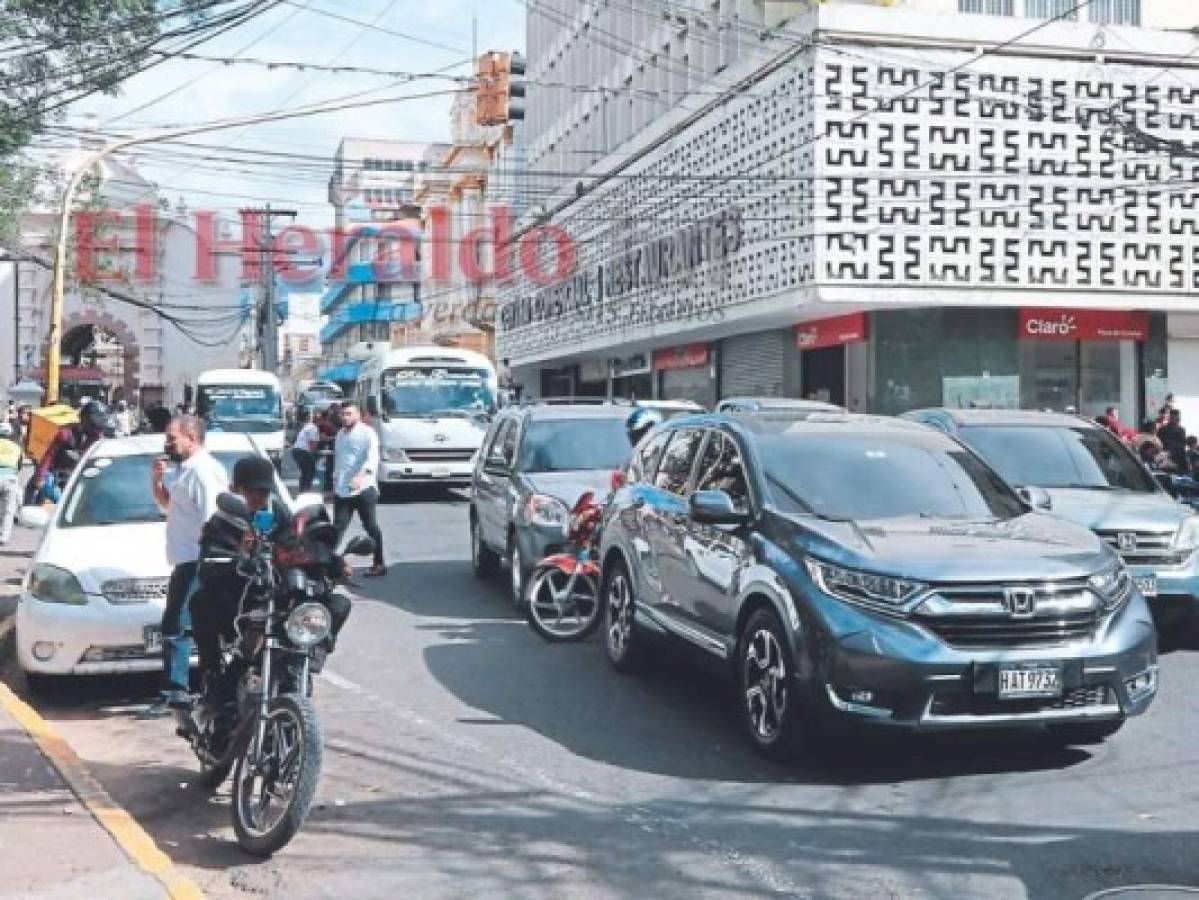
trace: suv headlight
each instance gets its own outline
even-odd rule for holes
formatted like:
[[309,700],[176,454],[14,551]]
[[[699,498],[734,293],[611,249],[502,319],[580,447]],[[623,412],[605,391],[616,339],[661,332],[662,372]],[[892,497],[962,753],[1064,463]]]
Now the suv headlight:
[[1199,548],[1199,516],[1191,515],[1182,521],[1172,543],[1174,549],[1187,552],[1191,552]]
[[74,574],[65,569],[44,563],[38,563],[33,568],[28,579],[28,593],[41,602],[80,606],[88,604],[87,598],[78,580]]
[[408,461],[407,455],[403,449],[396,447],[385,447],[383,453],[384,461],[392,463],[403,463]]
[[546,527],[566,529],[569,518],[569,511],[563,502],[551,496],[536,494],[532,494],[525,503],[525,519],[528,524]]
[[1117,561],[1115,564],[1091,576],[1088,580],[1089,585],[1099,597],[1105,610],[1110,611],[1116,609],[1131,596],[1133,583],[1127,570],[1122,562]]
[[904,606],[923,591],[927,585],[910,580],[844,568],[812,559],[807,557],[804,561],[809,574],[822,591],[843,601],[894,615],[904,611]]

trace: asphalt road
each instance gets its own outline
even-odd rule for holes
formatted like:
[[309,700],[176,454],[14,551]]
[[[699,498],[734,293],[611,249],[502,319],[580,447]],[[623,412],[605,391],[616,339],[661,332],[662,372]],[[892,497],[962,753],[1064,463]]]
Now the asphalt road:
[[195,764],[167,721],[141,722],[135,714],[152,684],[136,679],[86,683],[39,704],[108,790],[211,897],[725,897],[779,895],[826,898],[1074,898],[1128,884],[1199,884],[1198,650],[1181,649],[1163,657],[1162,692],[1149,714],[1093,750],[1063,749],[1026,732],[934,737],[863,735],[815,763],[779,765],[760,759],[740,737],[727,682],[668,653],[644,676],[632,680],[608,669],[597,637],[582,645],[546,645],[514,614],[501,584],[480,584],[469,569],[466,505],[460,496],[433,494],[381,508],[391,572],[384,580],[363,579],[362,595],[317,691],[327,748],[317,807],[293,845],[269,862],[250,861],[233,842],[227,789],[211,798],[194,786]]

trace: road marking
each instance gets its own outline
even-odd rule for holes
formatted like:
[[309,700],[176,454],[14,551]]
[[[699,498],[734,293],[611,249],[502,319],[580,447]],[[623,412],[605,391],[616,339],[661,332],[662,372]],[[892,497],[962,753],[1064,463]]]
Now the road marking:
[[352,692],[357,692],[361,691],[360,686],[333,672],[326,669],[319,673],[320,677],[327,681],[331,684],[341,689]]
[[154,841],[132,816],[112,800],[65,739],[31,707],[16,696],[6,684],[0,681],[0,705],[18,721],[95,819],[113,838],[125,853],[138,867],[158,880],[173,900],[202,900],[204,895],[197,885],[176,871],[170,858],[158,848]]

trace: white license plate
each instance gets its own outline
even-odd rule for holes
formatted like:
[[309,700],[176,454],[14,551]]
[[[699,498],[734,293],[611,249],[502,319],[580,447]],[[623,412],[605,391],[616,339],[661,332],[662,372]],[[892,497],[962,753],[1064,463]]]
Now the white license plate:
[[1139,592],[1146,598],[1156,597],[1158,592],[1157,587],[1156,576],[1152,574],[1146,575],[1138,575],[1134,576],[1134,582]]
[[1036,665],[1023,667],[1001,668],[999,672],[999,685],[998,694],[1000,698],[1051,697],[1059,696],[1062,692],[1060,667],[1051,665]]
[[162,652],[162,635],[160,626],[154,625],[148,625],[143,627],[143,637],[145,649],[148,654]]
[[438,466],[432,468],[432,476],[438,478],[449,477],[451,474],[451,469],[447,466]]

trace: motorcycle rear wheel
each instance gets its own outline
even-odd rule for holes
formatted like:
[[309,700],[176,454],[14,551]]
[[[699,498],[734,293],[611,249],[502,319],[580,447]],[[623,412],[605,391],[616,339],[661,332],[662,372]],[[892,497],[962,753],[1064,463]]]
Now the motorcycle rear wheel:
[[551,642],[582,641],[599,625],[601,609],[598,581],[593,576],[580,574],[577,578],[570,597],[563,596],[571,575],[554,566],[538,566],[529,579],[525,607],[526,617],[532,629],[545,640]]
[[313,706],[308,699],[294,694],[283,694],[271,701],[261,751],[257,746],[257,738],[252,738],[237,759],[233,784],[233,824],[238,843],[245,852],[258,857],[269,857],[287,844],[302,826],[314,798],[322,764],[323,744],[319,723]]

